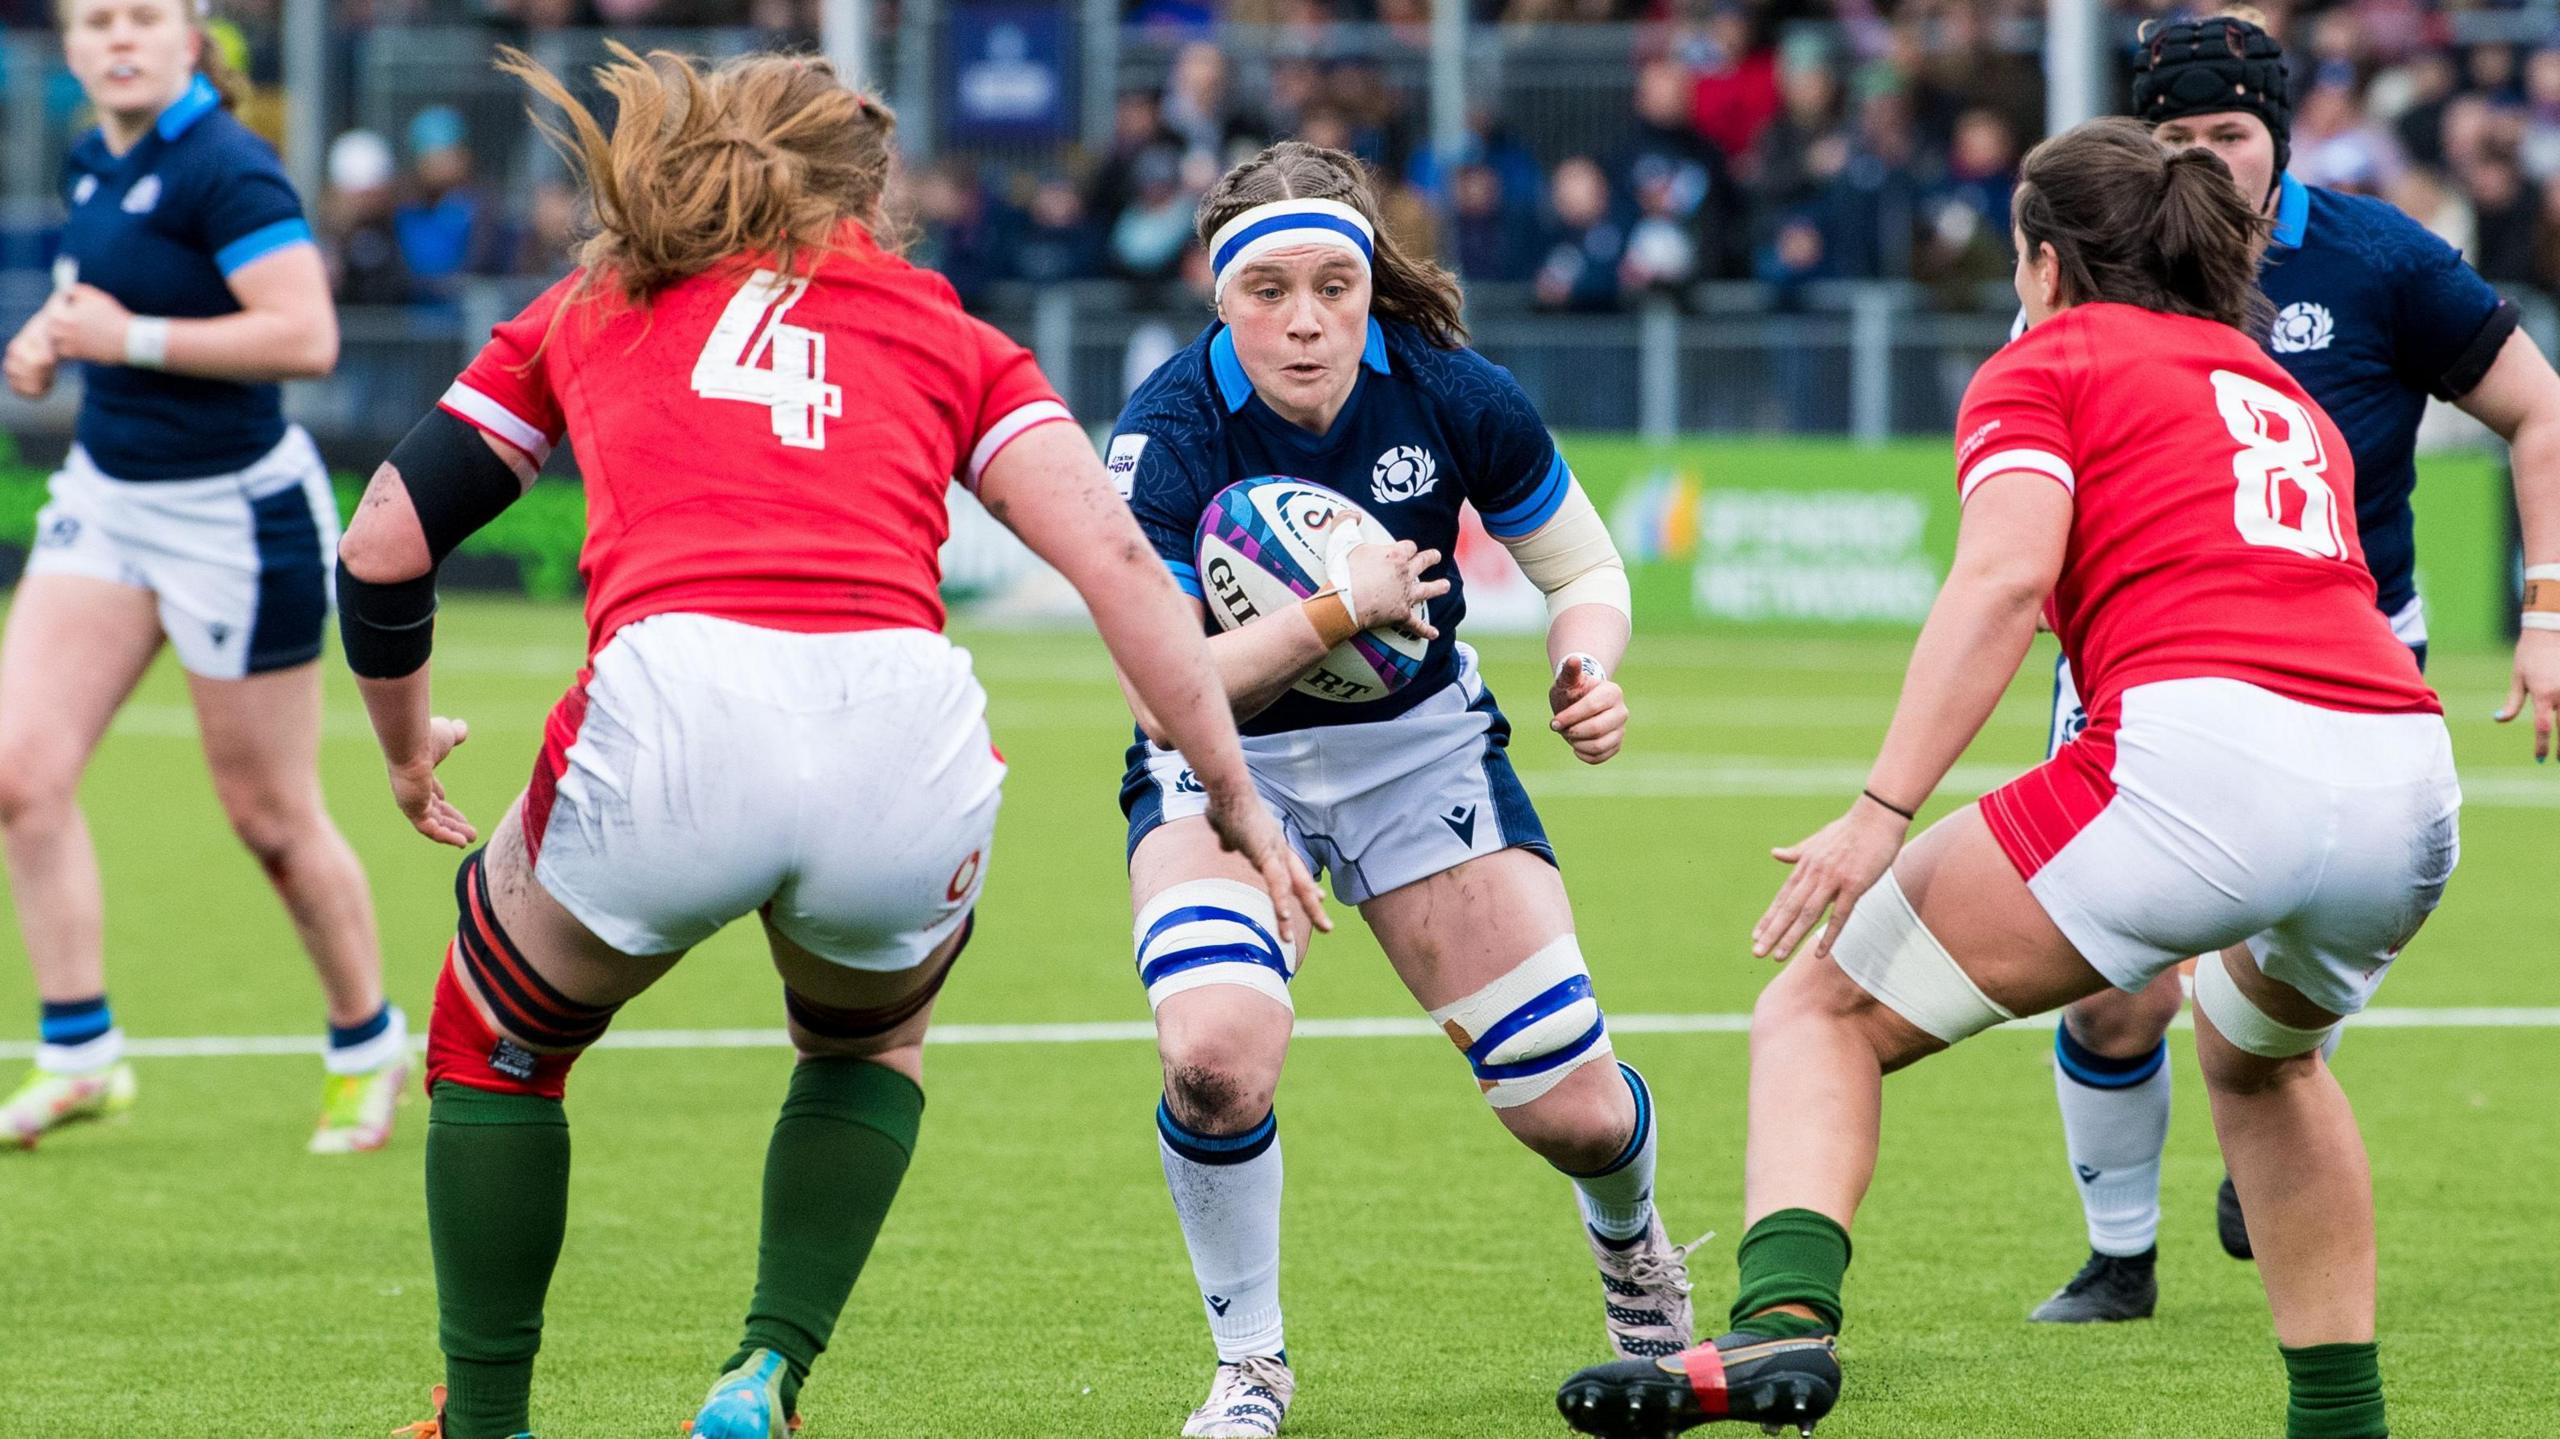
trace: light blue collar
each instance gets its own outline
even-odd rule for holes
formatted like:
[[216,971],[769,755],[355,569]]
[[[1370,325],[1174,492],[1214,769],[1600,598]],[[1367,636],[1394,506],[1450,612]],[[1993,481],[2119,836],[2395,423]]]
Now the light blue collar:
[[205,116],[221,106],[221,95],[201,73],[193,77],[187,90],[159,115],[155,128],[163,142],[174,142]]
[[[1210,342],[1209,352],[1212,369],[1221,397],[1230,413],[1240,410],[1253,395],[1252,385],[1236,353],[1231,329],[1222,326]],[[1369,322],[1362,359],[1365,366],[1382,375],[1392,373],[1382,327],[1373,316]]]
[[2298,248],[2302,245],[2307,224],[2310,200],[2308,188],[2288,172],[2280,177],[2272,240],[2274,244],[2287,248]]

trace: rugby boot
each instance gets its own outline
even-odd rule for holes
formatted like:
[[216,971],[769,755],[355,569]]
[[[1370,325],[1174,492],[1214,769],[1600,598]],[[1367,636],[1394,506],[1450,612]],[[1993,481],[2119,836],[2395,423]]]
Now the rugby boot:
[[2152,1318],[2157,1301],[2156,1247],[2137,1256],[2119,1257],[2092,1252],[2082,1269],[2056,1293],[2030,1313],[2031,1323],[2098,1323]]
[[86,1120],[122,1117],[135,1103],[136,1083],[130,1064],[120,1062],[96,1073],[79,1075],[55,1074],[39,1068],[32,1069],[17,1089],[0,1108],[0,1142],[10,1142],[32,1151],[41,1136],[58,1128]]
[[398,1105],[414,1071],[409,1056],[403,1052],[373,1071],[357,1074],[332,1074],[326,1077],[322,1115],[307,1148],[314,1155],[329,1155],[365,1152],[381,1148],[390,1138]]
[[774,1351],[759,1348],[718,1378],[694,1419],[683,1425],[681,1432],[696,1439],[783,1439],[800,1426],[797,1416],[788,1412],[781,1389],[788,1372],[785,1359]]
[[1295,1388],[1294,1376],[1283,1357],[1251,1356],[1243,1360],[1219,1363],[1206,1401],[1192,1414],[1180,1433],[1188,1439],[1263,1439],[1278,1434]]
[[1611,1346],[1621,1359],[1664,1357],[1688,1348],[1692,1342],[1691,1286],[1686,1266],[1688,1255],[1714,1237],[1712,1232],[1687,1245],[1671,1245],[1657,1213],[1644,1236],[1626,1248],[1614,1247],[1595,1230],[1585,1229],[1604,1289],[1606,1323]]
[[1737,1331],[1673,1356],[1619,1361],[1582,1370],[1559,1387],[1556,1406],[1573,1430],[1609,1439],[1661,1439],[1714,1421],[1753,1422],[1774,1434],[1790,1428],[1805,1436],[1835,1407],[1843,1383],[1833,1335],[1778,1340]]

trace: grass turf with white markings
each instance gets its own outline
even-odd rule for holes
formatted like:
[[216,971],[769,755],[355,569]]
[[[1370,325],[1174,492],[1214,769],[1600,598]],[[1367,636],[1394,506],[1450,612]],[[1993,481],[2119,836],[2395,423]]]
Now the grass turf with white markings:
[[[416,1417],[437,1370],[419,1174],[420,1104],[385,1155],[317,1161],[297,1152],[317,1095],[317,1065],[250,1056],[142,1062],[142,1106],[129,1124],[64,1133],[32,1156],[0,1154],[0,1435],[367,1434]],[[1143,1042],[941,1045],[916,1170],[809,1398],[808,1439],[872,1433],[1170,1435],[1204,1386],[1210,1357],[1153,1151],[1153,1059]],[[2098,1331],[2031,1330],[2022,1314],[2077,1264],[2082,1247],[2041,1045],[2013,1035],[1980,1041],[1892,1081],[1886,1151],[1849,1280],[1851,1400],[1824,1435],[2263,1436],[2280,1427],[2280,1375],[2252,1270],[2220,1258],[2208,1231],[2216,1163],[2185,1039],[2157,1322]],[[1291,1432],[1318,1435],[1551,1435],[1553,1383],[1602,1351],[1596,1288],[1574,1231],[1567,1186],[1502,1136],[1455,1058],[1429,1042],[1313,1043],[1294,1059],[1279,1104],[1292,1177],[1285,1256],[1292,1350],[1305,1383]],[[1559,846],[1603,999],[1626,1018],[1731,1022],[1766,976],[1742,942],[1779,872],[1764,853],[1836,813],[1884,721],[1905,652],[1899,640],[1645,637],[1624,670],[1637,720],[1622,765],[1583,771],[1541,727],[1535,644],[1479,640],[1518,729],[1513,752]],[[748,930],[717,939],[624,1013],[626,1032],[730,1029],[760,1042],[737,1050],[606,1049],[571,1084],[577,1158],[569,1246],[554,1292],[536,1420],[546,1439],[671,1433],[727,1352],[751,1279],[760,1152],[783,1084],[777,989]],[[2546,1259],[2560,1239],[2542,1180],[2560,1159],[2547,1110],[2560,1062],[2542,1033],[2372,1026],[2352,1034],[2340,1068],[2372,1135],[2384,1233],[2384,1360],[2402,1436],[2537,1434],[2560,1393],[2542,1338],[2560,1324]],[[1133,1025],[1146,1013],[1130,970],[1115,783],[1127,724],[1089,636],[968,634],[1012,770],[982,932],[940,1009],[955,1026]],[[317,1033],[320,1005],[283,918],[212,806],[175,675],[163,665],[83,789],[106,870],[113,999],[137,1039]],[[2504,692],[2504,657],[2444,655],[2436,665],[2469,779],[2513,788],[2515,802],[2474,806],[2452,895],[2383,992],[2394,1009],[2560,1007],[2560,979],[2541,961],[2560,903],[2540,874],[2547,848],[2521,735],[2481,719]],[[578,662],[578,618],[566,608],[456,602],[441,622],[438,707],[475,722],[447,783],[485,829],[526,777],[540,720]],[[1619,1049],[1652,1079],[1666,1125],[1661,1193],[1678,1237],[1721,1228],[1698,1266],[1702,1316],[1730,1295],[1745,1050],[1731,1035],[1624,1023]],[[372,867],[395,992],[419,1024],[451,920],[451,855],[414,838],[389,804],[345,679],[330,674],[332,810]],[[1297,987],[1301,1013],[1333,1022],[1413,1013],[1356,921],[1319,945]],[[2032,663],[1967,764],[1996,779],[2040,750],[2046,683]],[[32,1039],[32,996],[13,940],[0,970],[0,1037]],[[1635,775],[1643,804],[1600,786]]]

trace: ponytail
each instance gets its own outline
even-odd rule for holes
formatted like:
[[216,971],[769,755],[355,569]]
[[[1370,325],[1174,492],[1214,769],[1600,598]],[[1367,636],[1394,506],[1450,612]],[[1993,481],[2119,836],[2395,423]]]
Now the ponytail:
[[200,41],[197,71],[213,88],[220,98],[223,108],[234,110],[250,97],[251,88],[239,65],[233,59],[230,46],[241,43],[238,30],[228,22],[211,20],[202,10],[196,10],[192,22]]
[[635,307],[666,287],[738,256],[763,256],[785,277],[804,274],[809,255],[829,251],[843,222],[856,221],[888,249],[880,209],[891,166],[895,117],[878,100],[842,85],[828,61],[806,56],[751,54],[706,69],[673,52],[653,51],[645,59],[617,42],[607,42],[614,59],[593,74],[616,104],[610,132],[558,79],[519,49],[501,46],[497,66],[561,112],[566,130],[537,115],[536,125],[581,178],[591,199],[597,230],[577,251],[583,274],[575,299],[606,283]]
[[2111,302],[2212,320],[2263,337],[2273,312],[2257,285],[2257,266],[2270,225],[2240,192],[2225,162],[2207,149],[2165,153],[2139,121],[2117,117],[2088,122],[2036,145],[2023,164],[2014,207],[2021,240],[2029,252],[2050,244],[2059,266],[2064,298],[2071,303]]
[[2262,337],[2272,324],[2272,310],[2256,281],[2265,224],[2240,194],[2228,165],[2209,149],[2191,148],[2169,156],[2164,164],[2159,204],[2150,229],[2150,247],[2159,258],[2162,289],[2223,323]]

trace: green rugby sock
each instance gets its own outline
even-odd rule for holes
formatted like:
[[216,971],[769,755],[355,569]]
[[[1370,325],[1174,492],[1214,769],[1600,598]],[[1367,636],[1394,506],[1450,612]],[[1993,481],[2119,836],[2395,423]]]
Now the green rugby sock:
[[[1852,1251],[1849,1236],[1837,1222],[1807,1209],[1774,1211],[1750,1227],[1737,1251],[1740,1285],[1731,1310],[1732,1329],[1771,1338],[1791,1338],[1838,1332],[1843,1316],[1841,1289]],[[1787,1303],[1812,1308],[1817,1319],[1766,1310]]]
[[529,1400],[534,1361],[540,1346],[544,1300],[565,1229],[570,1150],[568,1123],[560,1101],[536,1096],[494,1093],[446,1082],[435,1086],[431,1100],[426,1155],[428,1213],[447,1388],[445,1439],[509,1439],[529,1429]]
[[722,1367],[724,1373],[759,1348],[774,1350],[788,1365],[782,1389],[786,1409],[796,1409],[799,1388],[830,1337],[898,1191],[919,1131],[925,1096],[914,1082],[890,1068],[862,1059],[826,1056],[798,1063],[770,1142],[765,1170],[757,1284],[740,1349]]
[[2387,1439],[2388,1433],[2377,1343],[2328,1343],[2280,1350],[2287,1371],[2289,1392],[2286,1439]]

